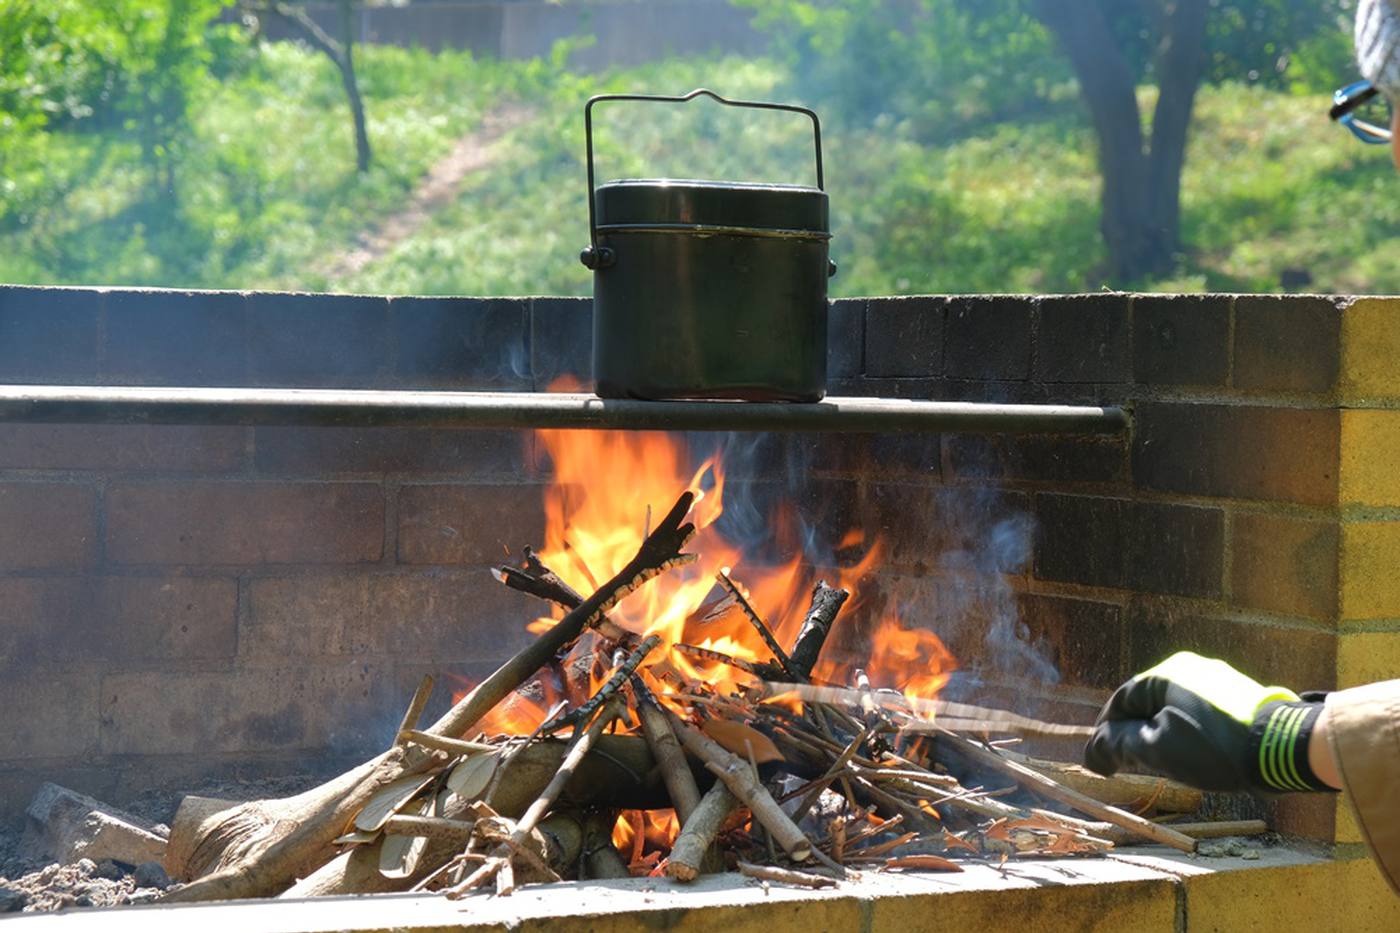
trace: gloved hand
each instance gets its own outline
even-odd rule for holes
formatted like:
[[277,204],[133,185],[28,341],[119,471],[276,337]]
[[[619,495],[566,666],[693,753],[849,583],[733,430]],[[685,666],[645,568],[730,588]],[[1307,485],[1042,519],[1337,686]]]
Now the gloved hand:
[[1084,753],[1086,767],[1108,776],[1123,768],[1150,769],[1201,789],[1220,791],[1251,790],[1274,791],[1329,790],[1314,774],[1308,763],[1308,742],[1323,703],[1305,701],[1286,687],[1264,687],[1224,662],[1182,651],[1128,681],[1114,693],[1099,716]]

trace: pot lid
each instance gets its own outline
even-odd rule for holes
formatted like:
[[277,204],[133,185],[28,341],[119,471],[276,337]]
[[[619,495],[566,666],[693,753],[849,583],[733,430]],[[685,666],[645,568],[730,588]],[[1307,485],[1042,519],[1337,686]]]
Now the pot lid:
[[809,231],[826,234],[829,230],[827,193],[815,187],[788,185],[772,185],[673,179],[623,179],[606,183],[595,190],[595,202],[598,226],[671,224]]

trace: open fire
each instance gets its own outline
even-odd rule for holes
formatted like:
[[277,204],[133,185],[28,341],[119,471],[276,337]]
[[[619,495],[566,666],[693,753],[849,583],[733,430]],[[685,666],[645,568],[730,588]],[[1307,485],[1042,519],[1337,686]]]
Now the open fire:
[[[609,615],[612,622],[635,637],[660,636],[663,649],[653,652],[636,672],[659,697],[671,697],[686,683],[703,684],[719,696],[756,685],[754,676],[720,657],[761,667],[776,662],[744,607],[764,621],[780,645],[795,643],[818,571],[806,564],[794,540],[794,557],[776,568],[747,560],[742,548],[727,539],[716,523],[724,511],[725,471],[721,457],[712,455],[691,471],[686,446],[678,437],[662,433],[554,431],[536,432],[554,467],[554,480],[545,493],[546,535],[537,557],[577,592],[591,592],[623,567],[644,541],[651,521],[683,489],[696,497],[689,517],[698,530],[689,547],[697,561],[664,576],[620,603]],[[957,662],[935,633],[906,626],[896,611],[883,616],[873,630],[847,642],[843,661],[829,649],[810,674],[813,683],[851,683],[860,670],[874,689],[897,689],[910,698],[934,698]],[[479,725],[486,734],[528,735],[536,731],[559,703],[580,704],[603,685],[609,668],[591,640],[584,640],[548,675],[499,705]],[[652,868],[669,850],[681,828],[674,809],[621,812],[610,838],[635,868]],[[850,592],[846,618],[862,605],[861,582],[879,567],[883,548],[878,538],[867,542],[863,531],[851,528],[838,544],[838,553],[862,552],[847,567],[831,568],[840,589]],[[768,517],[777,538],[795,539],[792,505]],[[559,608],[527,625],[535,634],[554,626],[565,610]],[[833,644],[844,634],[832,632]]]
[[[692,471],[683,441],[662,433],[539,431],[537,435],[549,453],[556,477],[545,493],[546,534],[538,559],[579,593],[593,592],[636,553],[647,533],[651,516],[662,514],[682,489],[696,496],[689,518],[697,530],[688,548],[697,560],[662,576],[622,602],[608,615],[611,621],[635,636],[660,635],[663,648],[645,661],[640,671],[663,696],[671,694],[675,681],[665,674],[707,685],[720,694],[754,683],[741,669],[685,649],[692,647],[759,666],[775,660],[741,605],[746,602],[766,624],[781,646],[795,643],[819,570],[804,564],[791,505],[768,517],[774,534],[794,555],[777,568],[749,561],[740,547],[726,538],[716,522],[724,512],[725,470],[719,456],[710,456]],[[957,663],[933,631],[909,626],[892,610],[871,630],[850,636],[838,627],[811,676],[814,682],[847,684],[863,668],[874,688],[898,689],[908,697],[934,698]],[[542,723],[549,706],[561,700],[580,701],[599,685],[606,664],[591,666],[592,681],[541,679],[536,697],[517,696],[496,709],[480,726],[486,732],[528,734]],[[838,544],[839,554],[861,553],[847,567],[825,568],[837,588],[849,591],[844,618],[860,614],[863,582],[879,568],[884,546],[852,527]],[[535,634],[552,626],[564,613],[558,608],[529,624]],[[588,645],[580,645],[572,655],[588,657]]]
[[[658,875],[688,883],[702,873],[732,869],[769,880],[820,888],[861,869],[961,871],[958,858],[1096,855],[1131,837],[1194,851],[1195,837],[1119,807],[1181,814],[1199,806],[1200,795],[1147,776],[1096,777],[1068,765],[1039,761],[985,743],[990,734],[1082,736],[1089,730],[940,699],[955,660],[934,633],[895,614],[861,614],[863,586],[882,560],[882,544],[851,528],[839,543],[847,565],[817,568],[804,560],[791,510],[768,516],[771,535],[793,555],[775,566],[753,559],[722,533],[727,488],[724,462],[712,457],[692,468],[685,446],[667,435],[540,432],[556,474],[546,496],[547,531],[542,549],[494,572],[500,583],[544,599],[552,609],[528,625],[535,639],[482,682],[459,693],[452,709],[426,729],[417,726],[433,684],[421,686],[388,753],[295,799],[255,802],[209,815],[196,802],[177,813],[166,858],[173,876],[194,879],[166,899],[197,900],[275,889],[289,897],[422,889],[459,897],[480,889],[506,894],[528,881]],[[263,826],[295,826],[289,835],[259,833]],[[286,889],[279,882],[291,871],[302,879]]]

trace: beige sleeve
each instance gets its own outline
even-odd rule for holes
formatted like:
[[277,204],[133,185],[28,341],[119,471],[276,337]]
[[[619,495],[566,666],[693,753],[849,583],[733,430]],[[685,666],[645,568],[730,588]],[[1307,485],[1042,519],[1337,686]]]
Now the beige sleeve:
[[1392,680],[1332,693],[1327,699],[1331,744],[1341,772],[1344,788],[1372,854],[1396,892],[1400,894],[1400,680]]

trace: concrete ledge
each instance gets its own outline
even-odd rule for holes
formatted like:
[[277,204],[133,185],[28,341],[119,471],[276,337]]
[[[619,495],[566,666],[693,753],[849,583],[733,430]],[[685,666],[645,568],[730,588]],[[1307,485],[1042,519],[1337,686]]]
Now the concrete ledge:
[[654,878],[529,887],[507,899],[481,896],[454,903],[438,896],[398,895],[98,910],[16,918],[15,931],[96,931],[122,927],[158,933],[203,929],[243,929],[277,933],[438,933],[442,931],[636,931],[665,930],[767,933],[783,930],[901,933],[933,928],[967,930],[995,929],[1152,931],[1286,929],[1367,931],[1400,929],[1400,905],[1369,862],[1336,860],[1295,849],[1261,849],[1259,860],[1189,858],[1130,848],[1108,859],[1017,861],[1001,866],[971,864],[960,874],[881,875],[873,872],[833,890],[808,892],[763,885],[735,875],[713,876],[689,887]]

